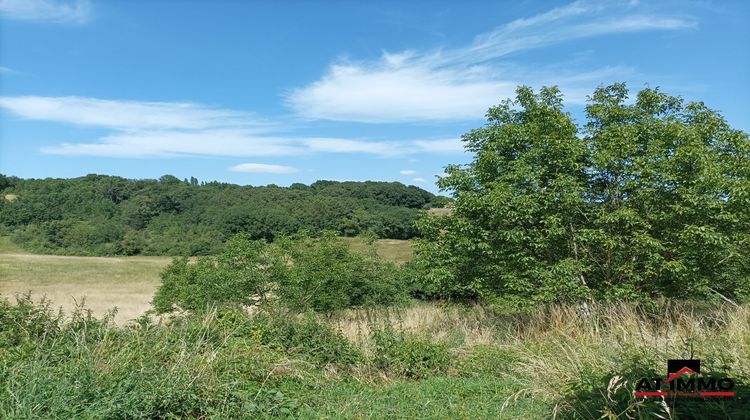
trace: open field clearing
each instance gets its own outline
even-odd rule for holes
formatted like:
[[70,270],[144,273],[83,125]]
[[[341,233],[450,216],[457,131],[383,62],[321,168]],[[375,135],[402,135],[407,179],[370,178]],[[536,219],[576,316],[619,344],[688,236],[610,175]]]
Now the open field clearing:
[[99,316],[116,306],[118,311],[115,321],[123,322],[137,317],[150,308],[150,300],[159,283],[159,273],[172,260],[167,257],[82,257],[39,255],[16,253],[0,253],[0,295],[10,297],[30,291],[35,299],[45,295],[56,306],[62,306],[66,313],[85,298],[87,307]]
[[453,208],[451,207],[444,207],[442,208],[432,208],[427,211],[432,215],[439,216],[448,216],[452,214],[453,212]]
[[[171,262],[171,257],[85,257],[29,254],[3,237],[0,241],[0,296],[12,299],[14,295],[30,292],[35,299],[45,296],[56,306],[61,306],[67,313],[85,298],[86,305],[96,316],[101,316],[112,308],[117,307],[116,323],[123,323],[135,318],[150,308],[151,299],[159,284],[159,272]],[[382,257],[401,264],[412,257],[412,247],[410,241],[385,239],[376,241],[376,248]],[[355,250],[364,250],[365,246],[361,239],[346,238],[347,243]]]
[[[394,239],[377,239],[374,243],[379,256],[385,259],[401,264],[413,259],[413,245],[411,241]],[[367,245],[359,238],[344,238],[352,249],[356,251],[366,251]]]

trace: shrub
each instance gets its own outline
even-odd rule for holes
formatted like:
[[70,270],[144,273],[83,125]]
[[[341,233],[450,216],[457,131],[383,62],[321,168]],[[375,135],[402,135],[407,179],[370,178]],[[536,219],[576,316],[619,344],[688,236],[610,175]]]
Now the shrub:
[[330,234],[326,234],[316,238],[305,236],[286,242],[282,245],[290,257],[291,262],[280,279],[278,292],[283,304],[299,311],[311,310],[327,312],[363,305],[387,305],[404,298],[404,290],[398,274],[399,269],[395,264],[384,261],[378,257],[373,248],[370,253],[359,253],[351,251],[346,243]]
[[[275,317],[270,323],[278,334],[274,339],[279,341],[281,345],[289,354],[302,356],[314,362],[321,367],[330,364],[346,366],[352,365],[363,359],[361,353],[337,331],[329,325],[321,323],[313,315],[309,314],[301,319],[293,317]],[[259,318],[264,319],[268,322],[269,318]]]
[[154,296],[153,303],[155,309],[159,314],[178,309],[194,311],[217,305],[249,305],[266,299],[272,282],[278,272],[283,269],[284,260],[262,241],[253,241],[243,234],[239,234],[229,240],[220,255],[201,257],[193,264],[185,258],[176,258],[161,274],[162,284]]
[[238,234],[230,239],[222,252],[216,256],[199,257],[194,263],[185,258],[177,258],[161,273],[162,283],[153,300],[154,307],[159,314],[178,309],[194,311],[218,305],[248,305],[265,302],[272,297],[280,300],[281,304],[299,312],[310,310],[326,312],[362,305],[388,305],[405,298],[397,266],[378,257],[373,247],[368,254],[352,252],[346,243],[331,234],[314,237],[299,235],[293,239],[280,239],[271,245],[261,240],[250,240],[246,234]]
[[420,379],[445,372],[449,366],[450,354],[445,346],[405,333],[396,331],[389,321],[380,325],[370,324],[370,331],[374,345],[373,356],[375,366],[379,369],[412,379]]

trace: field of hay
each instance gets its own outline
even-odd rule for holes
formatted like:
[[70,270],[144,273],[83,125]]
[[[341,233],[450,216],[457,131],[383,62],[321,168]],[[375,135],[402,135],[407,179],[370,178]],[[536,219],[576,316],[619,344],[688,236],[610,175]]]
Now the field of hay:
[[[17,247],[3,236],[0,240],[0,296],[12,299],[14,295],[30,292],[35,300],[45,296],[55,306],[61,306],[66,313],[85,299],[86,307],[99,317],[116,306],[115,322],[120,323],[136,318],[150,308],[150,301],[159,284],[159,272],[171,262],[171,257],[85,257],[30,254]],[[376,248],[382,257],[401,264],[412,258],[413,251],[410,241],[385,239],[375,241]],[[363,250],[366,244],[358,238],[346,238],[347,243],[355,250]]]

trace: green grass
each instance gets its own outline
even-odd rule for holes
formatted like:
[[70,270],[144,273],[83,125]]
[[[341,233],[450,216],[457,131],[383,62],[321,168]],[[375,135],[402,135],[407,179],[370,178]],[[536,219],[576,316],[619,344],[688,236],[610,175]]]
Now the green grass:
[[[271,310],[250,315],[243,311],[220,310],[156,323],[145,322],[127,327],[113,327],[79,312],[66,321],[23,298],[18,305],[0,305],[0,418],[223,418],[258,417],[331,418],[553,418],[636,418],[748,418],[745,408],[750,394],[750,308],[667,303],[653,308],[624,304],[591,306],[591,315],[582,316],[575,306],[544,308],[533,314],[497,315],[482,307],[463,307],[418,303],[388,310],[348,311],[332,317],[300,317]],[[633,398],[633,383],[643,375],[664,375],[666,358],[700,357],[705,371],[735,378],[738,398],[720,401],[682,400],[667,403]],[[378,325],[391,325],[385,330],[390,344],[376,346]],[[436,359],[436,348],[450,352],[450,359]],[[433,366],[437,362],[441,369],[416,370],[421,366]]]
[[487,418],[544,418],[549,415],[550,407],[547,403],[525,399],[514,400],[514,395],[517,391],[517,385],[511,381],[489,376],[481,376],[472,378],[452,377],[435,377],[417,381],[405,381],[401,380],[379,386],[367,385],[352,381],[344,381],[326,385],[305,400],[305,404],[300,411],[300,417],[385,418],[464,418],[468,419]]
[[11,238],[8,236],[0,236],[0,253],[16,253],[25,252],[21,247],[11,241]]

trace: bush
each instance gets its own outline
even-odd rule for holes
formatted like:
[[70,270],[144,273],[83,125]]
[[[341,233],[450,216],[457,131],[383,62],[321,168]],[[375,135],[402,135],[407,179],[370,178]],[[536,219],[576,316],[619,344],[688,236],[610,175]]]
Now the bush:
[[397,332],[388,321],[380,325],[370,324],[371,337],[374,344],[373,356],[375,366],[380,369],[396,375],[414,379],[420,379],[446,372],[451,359],[450,354],[445,346],[401,332]]
[[[146,322],[127,328],[115,328],[105,320],[97,320],[81,307],[69,320],[54,314],[46,304],[37,304],[23,296],[15,306],[0,301],[0,399],[0,418],[239,418],[249,416],[293,416],[299,402],[274,388],[266,380],[273,365],[285,356],[261,345],[250,346],[233,341],[231,333],[239,320],[247,321],[247,315],[208,313],[181,319],[168,325],[156,325]],[[252,366],[253,376],[237,377],[236,372],[237,364]],[[234,321],[218,322],[221,315]],[[235,354],[242,354],[242,360],[233,359]]]
[[292,260],[279,283],[279,295],[283,304],[299,311],[312,310],[322,312],[328,312],[362,305],[390,305],[404,298],[405,293],[398,274],[399,268],[394,264],[380,259],[372,247],[369,253],[352,252],[345,242],[329,233],[318,237],[303,236],[285,242],[281,245]]
[[194,311],[201,310],[217,305],[249,305],[265,300],[277,273],[283,270],[284,260],[270,247],[263,241],[253,241],[248,239],[247,235],[239,234],[229,240],[220,255],[201,257],[193,264],[185,258],[176,258],[161,274],[162,284],[154,296],[153,303],[155,310],[160,314],[178,309]]
[[277,334],[272,341],[278,341],[288,354],[298,355],[314,362],[320,366],[332,364],[344,366],[350,366],[362,360],[362,354],[356,349],[338,332],[329,325],[320,323],[314,316],[309,314],[301,319],[287,316],[275,316],[272,321],[268,318],[256,318],[255,322],[264,321],[269,323],[275,330]]
[[194,263],[185,258],[177,258],[161,273],[162,283],[153,300],[154,309],[160,314],[177,309],[195,311],[218,305],[249,305],[262,303],[272,298],[278,299],[281,304],[299,312],[310,310],[328,312],[361,305],[389,305],[405,298],[405,294],[397,266],[378,257],[373,247],[368,254],[352,252],[346,243],[331,234],[314,237],[299,235],[293,239],[281,239],[272,244],[250,240],[246,234],[238,234],[230,239],[222,252],[216,256],[199,257]]

